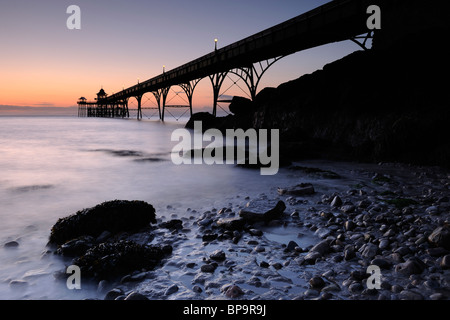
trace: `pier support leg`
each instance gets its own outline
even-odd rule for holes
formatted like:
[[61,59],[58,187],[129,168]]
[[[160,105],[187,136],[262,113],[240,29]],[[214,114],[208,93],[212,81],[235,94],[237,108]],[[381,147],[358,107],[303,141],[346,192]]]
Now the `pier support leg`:
[[244,81],[247,86],[249,90],[252,101],[254,101],[256,97],[258,87],[261,79],[264,74],[273,64],[285,56],[280,56],[275,58],[259,62],[247,67],[238,68],[230,71],[232,73],[240,77]]
[[220,92],[220,89],[228,73],[228,70],[227,72],[223,72],[211,75],[209,77],[211,81],[213,88],[213,93],[214,97],[213,104],[213,116],[216,116],[217,106],[219,96]]
[[142,95],[138,96],[136,96],[137,102],[138,102],[137,119],[138,120],[142,119],[142,109],[141,107]]
[[186,94],[189,102],[190,112],[190,116],[192,116],[192,105],[193,93],[195,89],[195,88],[200,81],[202,79],[195,79],[197,80],[193,80],[187,83],[183,83],[179,85],[182,88]]
[[[169,92],[170,88],[170,85],[169,87],[163,88],[156,91],[152,92],[157,102],[159,111],[160,120],[164,122],[165,108],[167,96]],[[161,103],[161,97],[162,99],[162,106]]]

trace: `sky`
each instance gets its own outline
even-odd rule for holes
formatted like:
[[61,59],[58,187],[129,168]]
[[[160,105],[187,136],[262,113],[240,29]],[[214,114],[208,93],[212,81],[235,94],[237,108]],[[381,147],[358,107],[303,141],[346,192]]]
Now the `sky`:
[[[211,0],[160,0],[18,0],[12,1],[0,0],[0,105],[6,106],[59,107],[75,106],[78,98],[84,96],[91,101],[102,86],[109,95],[131,86],[161,74],[164,64],[167,71],[213,51],[214,39],[218,39],[218,47],[225,46],[301,14],[329,1],[327,0],[229,0],[225,1]],[[297,53],[284,58],[273,65],[262,78],[259,90],[268,86],[275,87],[282,83],[322,68],[324,64],[331,62],[359,49],[353,42],[346,41]],[[212,105],[213,95],[210,80],[206,78],[200,82],[195,91],[193,101],[194,109]],[[65,12],[70,5],[78,5],[81,11],[81,30],[71,30],[67,28],[67,21],[71,15]],[[246,92],[235,86],[229,89],[234,79],[226,79],[221,94],[246,96]],[[181,103],[180,87],[174,87],[167,98],[175,104]],[[148,99],[147,104],[155,103]]]

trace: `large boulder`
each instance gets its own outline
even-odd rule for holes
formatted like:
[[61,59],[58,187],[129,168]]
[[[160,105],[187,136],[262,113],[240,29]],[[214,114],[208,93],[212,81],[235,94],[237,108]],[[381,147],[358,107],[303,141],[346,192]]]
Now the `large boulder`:
[[211,128],[213,128],[217,127],[216,117],[211,114],[212,113],[206,112],[197,112],[199,113],[194,113],[184,127],[190,129],[194,129],[194,122],[198,121],[202,123],[202,127],[203,131],[205,131]]
[[102,203],[94,207],[81,210],[70,216],[59,219],[52,228],[49,240],[50,244],[62,245],[68,241],[84,236],[97,237],[106,230],[113,234],[123,231],[128,232],[133,232],[148,226],[151,223],[156,223],[156,219],[155,210],[153,206],[143,201],[136,201],[115,200]]
[[230,112],[236,115],[240,115],[251,114],[254,112],[253,102],[249,99],[242,97],[238,96],[234,96],[229,106],[229,108]]

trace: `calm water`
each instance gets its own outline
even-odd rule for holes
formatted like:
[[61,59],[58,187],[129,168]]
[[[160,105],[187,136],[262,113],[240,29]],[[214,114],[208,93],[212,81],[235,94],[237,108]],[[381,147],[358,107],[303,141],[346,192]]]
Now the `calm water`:
[[[243,198],[272,190],[283,183],[290,173],[282,170],[275,176],[259,176],[259,170],[248,170],[226,165],[174,165],[170,159],[171,150],[177,142],[172,142],[170,136],[175,129],[183,127],[183,122],[168,122],[66,117],[0,117],[0,299],[79,299],[95,297],[95,289],[68,290],[63,282],[55,281],[53,273],[63,269],[64,263],[61,258],[45,253],[51,226],[60,218],[105,201],[117,199],[146,201],[154,205],[158,215],[185,214],[187,208],[198,209],[215,207],[220,208],[235,200],[238,194]],[[3,248],[8,241],[17,241],[20,245],[15,248]]]

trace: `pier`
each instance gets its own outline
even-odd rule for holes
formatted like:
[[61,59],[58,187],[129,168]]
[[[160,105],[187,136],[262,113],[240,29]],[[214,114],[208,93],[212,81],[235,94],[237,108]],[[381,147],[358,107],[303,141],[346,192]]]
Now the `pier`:
[[[216,39],[216,49],[210,53],[169,71],[165,71],[161,74],[116,93],[109,95],[102,88],[97,94],[96,101],[89,101],[82,96],[78,101],[78,117],[130,117],[130,110],[136,110],[138,119],[142,119],[142,110],[151,109],[158,114],[160,120],[164,121],[165,113],[170,108],[183,108],[192,115],[192,98],[197,84],[207,76],[211,81],[213,92],[212,114],[216,116],[218,103],[221,102],[219,93],[223,83],[228,74],[234,74],[244,81],[249,91],[251,99],[255,99],[261,78],[272,65],[284,57],[300,51],[335,42],[350,40],[355,42],[365,50],[367,40],[373,37],[375,30],[368,29],[367,22],[369,17],[368,8],[372,5],[389,6],[390,1],[376,0],[335,0],[310,11],[222,48],[218,49]],[[167,95],[173,86],[179,86],[186,95],[186,105],[173,105],[167,104]],[[156,100],[157,106],[149,108],[142,107],[142,99],[145,93],[152,93]],[[137,100],[137,108],[129,109],[128,101],[132,96]]]

